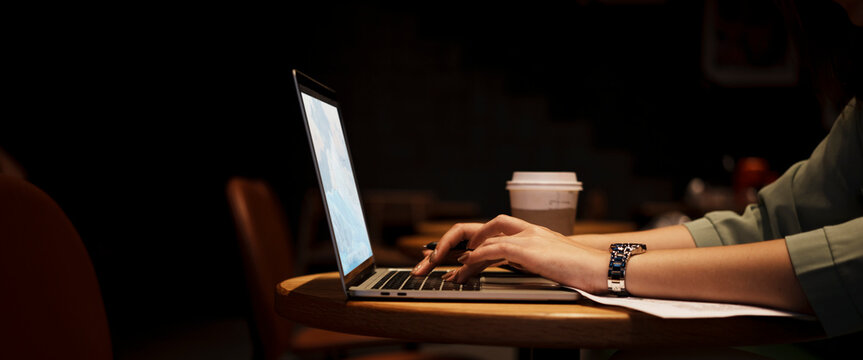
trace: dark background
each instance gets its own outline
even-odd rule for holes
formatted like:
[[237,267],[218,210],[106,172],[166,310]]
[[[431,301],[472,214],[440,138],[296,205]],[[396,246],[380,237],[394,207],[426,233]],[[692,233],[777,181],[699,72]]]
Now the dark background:
[[[762,156],[779,172],[807,155],[828,131],[804,71],[793,85],[726,86],[708,78],[701,63],[704,4],[699,1],[582,2],[561,5],[555,2],[506,6],[495,3],[466,5],[460,2],[344,4],[326,3],[270,7],[202,5],[198,8],[48,8],[22,12],[6,51],[6,110],[0,130],[0,145],[24,167],[29,180],[53,196],[76,225],[90,253],[100,281],[117,354],[124,357],[135,342],[160,329],[246,315],[247,307],[241,264],[224,189],[230,176],[240,175],[268,179],[281,195],[294,230],[305,190],[316,186],[289,72],[295,67],[335,89],[341,98],[361,190],[383,189],[428,190],[443,200],[476,202],[483,217],[508,212],[505,182],[514,170],[576,171],[586,190],[608,197],[607,220],[638,220],[641,203],[680,201],[687,183],[695,176],[726,187],[732,179],[722,160]],[[765,11],[756,7],[737,11]]]

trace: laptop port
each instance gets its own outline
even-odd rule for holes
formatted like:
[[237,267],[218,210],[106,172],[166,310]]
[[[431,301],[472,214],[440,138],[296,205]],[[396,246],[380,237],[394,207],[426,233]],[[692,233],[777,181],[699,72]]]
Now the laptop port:
[[400,292],[396,294],[399,296],[406,296],[406,293]]
[[381,295],[384,295],[387,296],[391,294],[388,292],[381,292]]

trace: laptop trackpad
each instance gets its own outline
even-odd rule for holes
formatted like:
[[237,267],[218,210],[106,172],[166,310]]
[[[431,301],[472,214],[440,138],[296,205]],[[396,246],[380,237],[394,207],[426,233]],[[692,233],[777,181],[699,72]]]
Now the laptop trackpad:
[[561,288],[559,283],[534,275],[527,275],[502,272],[483,272],[480,276],[480,280],[483,289],[557,289]]

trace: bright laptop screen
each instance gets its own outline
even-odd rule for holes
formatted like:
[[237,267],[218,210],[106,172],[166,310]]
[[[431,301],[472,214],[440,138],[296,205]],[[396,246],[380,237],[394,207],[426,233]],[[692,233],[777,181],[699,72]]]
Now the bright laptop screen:
[[302,91],[302,98],[315,154],[319,173],[332,226],[333,235],[337,245],[342,270],[346,275],[372,256],[370,241],[362,211],[358,192],[338,109],[332,105]]

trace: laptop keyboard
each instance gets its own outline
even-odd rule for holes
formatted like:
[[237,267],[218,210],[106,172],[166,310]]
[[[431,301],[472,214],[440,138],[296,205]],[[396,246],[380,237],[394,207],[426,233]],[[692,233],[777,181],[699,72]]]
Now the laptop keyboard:
[[474,278],[470,279],[464,284],[458,284],[451,282],[444,282],[441,277],[447,272],[443,271],[433,271],[425,276],[412,276],[409,271],[405,271],[393,270],[384,275],[371,289],[404,290],[427,290],[474,291],[480,290],[480,284],[479,279]]

